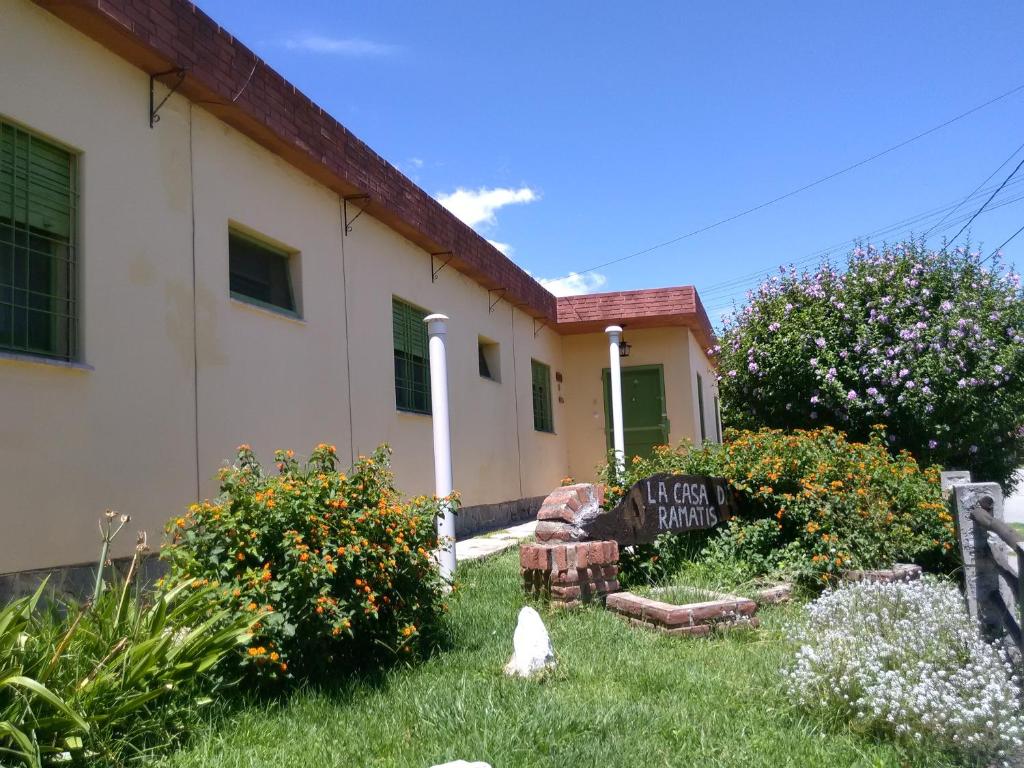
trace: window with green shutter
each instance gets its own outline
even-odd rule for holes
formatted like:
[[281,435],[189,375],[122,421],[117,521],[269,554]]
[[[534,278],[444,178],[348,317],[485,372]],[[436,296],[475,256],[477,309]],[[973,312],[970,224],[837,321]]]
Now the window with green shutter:
[[554,433],[552,406],[550,367],[536,360],[531,360],[532,378],[533,410],[535,431]]
[[396,406],[399,410],[425,414],[431,414],[428,342],[426,326],[424,322],[427,312],[393,297],[393,323]]
[[77,200],[76,158],[73,154],[14,125],[0,120],[0,349],[73,361],[77,354],[77,322],[75,232]]

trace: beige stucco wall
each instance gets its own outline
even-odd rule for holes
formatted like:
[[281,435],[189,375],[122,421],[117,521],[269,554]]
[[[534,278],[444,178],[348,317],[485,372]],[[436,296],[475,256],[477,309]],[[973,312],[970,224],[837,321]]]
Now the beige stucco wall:
[[[570,475],[580,481],[593,480],[596,467],[605,462],[607,449],[603,397],[602,370],[609,365],[607,336],[603,333],[564,336],[565,383],[568,393],[565,407],[570,436],[568,450]],[[663,369],[670,444],[686,439],[699,443],[700,436],[696,395],[695,373],[699,370],[704,377],[706,414],[713,419],[709,395],[715,380],[706,356],[689,330],[685,328],[672,328],[627,330],[623,335],[632,345],[630,356],[621,360],[623,366],[661,364]]]
[[[0,353],[0,527],[0,572],[93,561],[98,553],[96,519],[109,507],[133,516],[129,531],[146,530],[156,546],[163,523],[197,498],[216,494],[215,470],[245,441],[269,464],[275,448],[291,448],[305,456],[321,440],[336,444],[343,464],[385,442],[392,445],[398,486],[408,494],[432,492],[433,466],[430,417],[399,412],[395,406],[391,296],[450,317],[448,347],[454,482],[468,505],[546,494],[567,474],[588,479],[605,456],[601,372],[608,362],[604,334],[562,337],[502,300],[493,306],[486,289],[450,267],[431,280],[430,255],[367,214],[343,237],[338,196],[180,96],[171,96],[153,130],[146,119],[149,77],[26,0],[0,0],[0,115],[80,152],[80,363],[65,365]],[[295,276],[301,318],[291,318],[235,300],[229,296],[228,225],[238,226],[298,253]],[[704,369],[710,426],[714,375],[686,328],[626,331],[634,350],[627,364],[663,363],[672,442],[697,436],[693,373]],[[554,435],[533,428],[531,358],[551,366]],[[480,335],[500,345],[500,382],[479,377],[477,343]],[[114,556],[129,554],[135,539],[129,533],[114,547]]]
[[[157,544],[163,522],[197,497],[216,494],[215,472],[241,442],[249,442],[265,462],[279,446],[305,454],[320,440],[336,443],[343,463],[385,441],[393,446],[398,485],[409,494],[432,491],[431,419],[394,408],[391,295],[450,316],[449,367],[455,483],[468,505],[547,493],[566,473],[567,419],[554,391],[555,435],[533,430],[530,358],[550,364],[553,376],[562,369],[562,338],[503,301],[490,310],[487,290],[450,268],[431,283],[429,255],[370,216],[361,216],[348,237],[342,237],[338,196],[178,95],[167,101],[155,130],[146,121],[149,77],[26,0],[6,0],[0,9],[0,115],[80,152],[81,365],[72,366],[0,356],[0,487],[4,487],[0,572],[94,560],[97,554],[96,519],[108,507],[133,515],[132,530],[145,529]],[[299,252],[300,320],[230,299],[227,239],[229,222]],[[481,334],[500,344],[500,384],[478,376],[477,339]],[[113,554],[128,554],[135,538],[125,534]],[[193,292],[193,213],[195,272]]]
[[[250,443],[262,460],[270,462],[275,448],[290,448],[303,457],[319,442],[336,443],[342,463],[349,464],[349,417],[345,343],[346,325],[341,253],[341,229],[337,196],[196,106],[192,111],[195,184],[198,345],[199,463],[203,497],[217,493],[213,473],[241,442]],[[299,253],[293,284],[301,320],[229,297],[228,223]]]
[[[395,471],[404,491],[411,493],[429,492],[433,486],[431,418],[395,410],[393,379],[392,295],[431,312],[449,315],[448,356],[454,482],[468,505],[547,493],[566,472],[565,414],[553,391],[555,435],[533,430],[531,357],[551,366],[553,387],[556,372],[562,370],[562,338],[545,327],[535,335],[533,319],[501,300],[490,312],[488,290],[451,268],[443,269],[432,283],[429,255],[376,220],[360,216],[344,243],[348,288],[353,405],[353,437],[356,453],[367,453],[384,440],[393,447]],[[493,382],[479,376],[477,345],[480,335],[499,344],[501,382]]]
[[703,405],[706,437],[708,441],[718,442],[716,426],[715,400],[718,396],[717,373],[710,362],[705,351],[701,346],[691,331],[687,331],[688,340],[689,362],[688,393],[686,397],[692,411],[692,438],[696,444],[700,443],[700,405],[697,391],[696,374],[700,374],[703,384]]
[[82,361],[90,368],[72,368],[0,358],[0,571],[95,560],[98,556],[97,517],[109,507],[134,516],[115,554],[125,554],[134,544],[133,530],[144,527],[154,537],[163,519],[192,500],[196,493],[193,398],[191,242],[187,126],[174,102],[157,129],[151,131],[146,120],[149,78],[34,5],[20,0],[0,2],[0,114],[82,152],[80,167],[81,209],[79,239]]

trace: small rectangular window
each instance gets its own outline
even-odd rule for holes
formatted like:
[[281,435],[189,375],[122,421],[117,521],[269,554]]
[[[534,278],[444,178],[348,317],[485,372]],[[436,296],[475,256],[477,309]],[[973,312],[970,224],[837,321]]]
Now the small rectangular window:
[[499,344],[491,341],[483,337],[478,337],[478,353],[479,375],[484,378],[500,383],[500,367]]
[[428,313],[397,298],[392,298],[396,405],[398,410],[424,414],[431,414],[428,338],[425,319]]
[[697,392],[699,416],[701,441],[706,441],[706,430],[704,406],[703,387],[703,381],[701,375],[697,373],[696,377],[697,385]]
[[714,397],[715,423],[717,440],[720,444],[722,441],[721,425],[720,414],[720,406],[718,397]]
[[296,304],[292,287],[290,262],[294,255],[234,231],[229,231],[230,292],[234,298],[268,308],[283,311],[290,314],[297,314]]
[[75,155],[12,124],[0,120],[0,349],[66,360],[76,360],[78,328],[76,233],[78,195],[77,190],[77,159]]
[[554,433],[552,405],[550,367],[536,360],[531,360],[534,425],[536,431]]

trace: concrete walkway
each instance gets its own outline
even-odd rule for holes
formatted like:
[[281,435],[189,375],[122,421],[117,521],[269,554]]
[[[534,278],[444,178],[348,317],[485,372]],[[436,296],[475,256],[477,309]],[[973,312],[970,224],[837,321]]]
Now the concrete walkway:
[[537,521],[533,520],[528,522],[508,528],[489,532],[460,541],[456,541],[456,557],[458,562],[480,559],[496,554],[518,545],[522,541],[533,536]]

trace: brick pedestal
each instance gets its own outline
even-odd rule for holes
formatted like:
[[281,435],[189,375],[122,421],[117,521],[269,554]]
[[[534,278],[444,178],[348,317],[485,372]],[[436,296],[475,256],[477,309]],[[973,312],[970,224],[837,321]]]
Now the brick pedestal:
[[522,544],[520,551],[521,571],[525,590],[528,594],[550,600],[552,604],[564,607],[572,607],[585,603],[603,601],[605,596],[620,589],[618,578],[618,545],[615,541],[569,542]]

